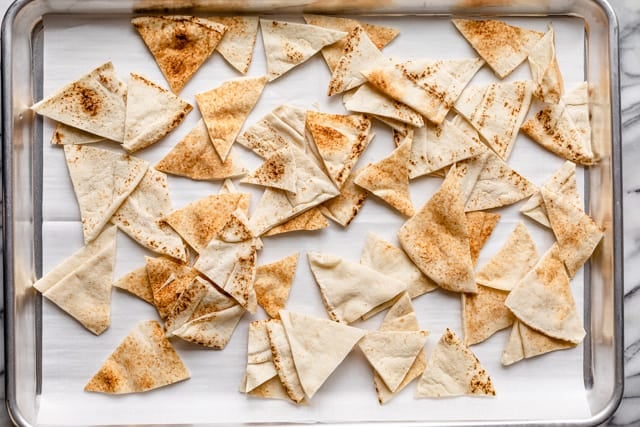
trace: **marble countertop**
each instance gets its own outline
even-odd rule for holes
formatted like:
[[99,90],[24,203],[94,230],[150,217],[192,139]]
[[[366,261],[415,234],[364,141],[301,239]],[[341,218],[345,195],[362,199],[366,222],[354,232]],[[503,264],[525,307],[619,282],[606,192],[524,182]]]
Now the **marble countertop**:
[[[625,387],[623,401],[614,416],[604,425],[613,426],[640,426],[640,261],[640,201],[640,168],[635,167],[640,161],[640,0],[609,0],[617,14],[620,26],[620,51],[623,161],[624,181],[624,260],[625,264],[624,305],[624,324],[625,343],[624,347],[625,377]],[[0,339],[0,375],[4,378],[4,343]],[[0,407],[0,426],[11,425],[4,409]],[[0,0],[0,15],[2,15],[11,2],[10,0]],[[3,316],[0,314],[0,332],[4,326]],[[0,394],[4,395],[4,388],[0,387]]]

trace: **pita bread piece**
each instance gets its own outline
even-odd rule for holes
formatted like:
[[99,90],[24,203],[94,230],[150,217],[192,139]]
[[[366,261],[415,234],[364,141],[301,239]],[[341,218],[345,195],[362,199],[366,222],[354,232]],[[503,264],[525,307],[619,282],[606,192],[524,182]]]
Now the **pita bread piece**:
[[383,274],[363,265],[345,260],[332,255],[310,252],[308,256],[309,265],[320,290],[323,301],[329,315],[335,321],[346,323],[352,323],[376,307],[390,300],[407,289],[407,285],[401,281]]
[[272,228],[263,235],[266,236],[272,236],[297,231],[313,231],[323,229],[328,227],[329,223],[318,207],[314,207],[294,217],[282,224]]
[[513,326],[508,343],[503,352],[501,360],[502,364],[507,366],[524,359],[533,357],[557,350],[561,350],[575,347],[576,344],[552,338],[545,335],[527,326],[523,322],[516,321]]
[[267,323],[267,332],[269,337],[273,360],[278,376],[290,399],[296,403],[302,403],[305,399],[305,394],[303,389],[297,372],[288,338],[281,320],[273,320]]
[[208,20],[204,18],[189,16],[148,16],[133,18],[131,22],[139,33],[147,47],[153,56],[174,93],[178,94],[200,67],[211,55],[221,40],[226,30],[225,26]]
[[582,265],[589,259],[603,237],[604,233],[602,228],[597,225],[593,219],[580,208],[561,196],[542,187],[541,192],[549,218],[552,230],[558,242],[560,256],[564,263],[571,278],[575,275]]
[[505,303],[517,318],[532,328],[551,337],[575,343],[581,342],[585,335],[585,331],[570,289],[569,278],[565,270],[558,245],[554,244],[527,275],[512,289]]
[[111,221],[141,245],[155,252],[175,258],[183,262],[187,262],[187,256],[183,242],[179,235],[170,227],[159,220],[172,210],[169,190],[166,175],[150,167],[137,187],[114,214]]
[[495,396],[496,392],[491,379],[473,352],[463,345],[454,332],[447,328],[430,355],[425,371],[419,381],[415,396],[421,398],[432,398],[451,397],[465,395],[488,396]]
[[255,397],[267,399],[291,400],[287,393],[287,392],[278,376],[275,376],[257,387],[249,392],[248,391],[248,395]]
[[190,375],[187,369],[169,341],[165,338],[161,327],[157,321],[151,320],[138,323],[129,334],[112,353],[99,370],[90,380],[85,387],[85,391],[99,392],[113,394],[121,394],[147,391],[188,379]]
[[277,372],[273,361],[267,329],[267,324],[270,320],[253,321],[249,325],[248,337],[247,364],[244,388],[243,392],[247,393],[264,383],[270,379],[277,376]]
[[48,97],[33,105],[31,109],[39,114],[67,125],[98,136],[120,142],[124,140],[126,86],[118,78],[111,62],[107,62],[77,80],[62,87]]
[[226,81],[216,88],[195,95],[196,100],[213,145],[222,161],[226,161],[232,146],[245,120],[256,104],[261,95],[267,80],[263,77],[247,77]]
[[339,195],[321,204],[319,208],[323,215],[344,227],[347,227],[359,212],[368,196],[367,191],[355,184],[354,179],[360,173],[362,169],[358,170],[352,171],[343,185]]
[[126,274],[114,282],[113,286],[117,288],[122,289],[136,296],[154,306],[153,293],[149,282],[145,264],[145,266],[136,269]]
[[533,48],[530,53],[528,59],[533,79],[537,86],[533,94],[542,101],[553,104],[557,104],[564,92],[563,79],[559,67],[555,51],[554,35],[554,31],[550,24],[548,30]]
[[246,74],[251,63],[258,30],[259,18],[256,16],[233,16],[229,17],[209,17],[208,19],[223,25],[226,27],[226,32],[215,49],[224,57],[226,61],[242,74]]
[[99,142],[104,140],[104,138],[61,123],[57,123],[52,136],[51,143],[53,145],[69,145],[74,144],[78,145]]
[[280,21],[261,19],[260,24],[265,49],[269,82],[274,80],[310,58],[324,47],[332,44],[346,36],[345,32],[332,30],[312,25]]
[[525,60],[543,36],[540,32],[509,25],[501,21],[493,20],[479,20],[453,19],[452,22],[464,37],[492,69],[499,78],[503,79]]
[[132,193],[147,171],[148,165],[146,161],[124,154],[89,146],[77,145],[68,145],[64,147],[67,166],[73,185],[74,190],[80,209],[85,243],[92,241],[101,231],[128,196]]
[[354,91],[343,94],[343,102],[346,109],[351,111],[375,115],[399,121],[417,127],[421,127],[425,124],[422,116],[409,107],[402,103],[388,97],[369,84],[363,84]]
[[479,285],[477,294],[462,294],[462,314],[464,337],[464,343],[467,347],[484,341],[490,337],[496,332],[512,325],[514,321],[514,317],[504,304],[509,292]]
[[170,174],[187,177],[196,180],[220,180],[228,178],[233,178],[244,175],[247,171],[236,151],[232,150],[224,163],[220,158],[212,144],[206,127],[203,120],[199,120],[195,127],[161,160],[154,166],[158,170]]
[[116,228],[108,225],[96,239],[79,250],[32,285],[49,300],[73,317],[94,334],[99,335],[110,326],[110,312],[112,277],[115,262],[116,244]]
[[401,245],[404,250],[420,270],[442,288],[455,292],[464,292],[473,293],[477,292],[470,251],[469,232],[461,198],[461,179],[453,166],[440,188],[422,208],[399,229],[398,236]]
[[322,385],[344,359],[361,338],[365,335],[366,331],[348,326],[325,319],[320,319],[297,313],[281,310],[280,315],[290,346],[296,369],[303,389],[308,399],[312,398]]
[[489,238],[500,219],[501,215],[493,213],[478,211],[474,212],[469,212],[465,214],[467,219],[470,239],[470,244],[471,258],[474,266],[476,265],[481,250]]
[[145,257],[146,261],[146,269],[150,286],[152,290],[154,303],[162,319],[165,319],[182,293],[198,274],[196,270],[186,265],[178,263],[168,258],[162,257],[155,258],[149,257]]
[[288,298],[296,271],[299,254],[296,253],[277,261],[269,264],[261,265],[257,267],[255,283],[254,285],[258,303],[271,318],[279,319],[279,310],[284,309]]
[[249,183],[284,190],[291,192],[295,192],[296,188],[295,179],[296,181],[296,167],[294,155],[290,148],[286,146],[280,149],[269,156],[258,168],[241,180],[242,183]]

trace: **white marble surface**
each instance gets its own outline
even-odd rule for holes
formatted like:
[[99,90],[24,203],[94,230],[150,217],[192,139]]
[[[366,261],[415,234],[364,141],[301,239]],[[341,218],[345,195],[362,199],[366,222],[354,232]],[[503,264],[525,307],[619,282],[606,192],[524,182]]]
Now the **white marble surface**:
[[[623,402],[607,425],[612,426],[640,426],[640,215],[640,169],[636,165],[640,163],[640,0],[609,0],[618,15],[620,26],[620,47],[621,69],[622,131],[624,182],[624,200],[625,292],[624,300],[625,312],[625,389]],[[0,425],[10,425],[9,420],[4,409],[0,407]],[[11,2],[10,0],[0,0],[0,15],[2,15]],[[4,363],[4,343],[0,339],[0,365]],[[5,324],[0,315],[0,332]],[[4,376],[4,366],[0,366],[0,375]],[[0,394],[4,397],[4,389],[0,386]]]

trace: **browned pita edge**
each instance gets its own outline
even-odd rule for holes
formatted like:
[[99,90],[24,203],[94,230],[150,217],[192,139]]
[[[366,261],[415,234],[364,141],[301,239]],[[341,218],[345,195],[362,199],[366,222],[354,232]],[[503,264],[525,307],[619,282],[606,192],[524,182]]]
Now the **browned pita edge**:
[[259,22],[258,16],[218,16],[216,17],[208,17],[209,20],[220,23],[226,27],[226,31],[216,50],[224,57],[226,61],[242,74],[246,74],[252,60],[254,48],[256,42]]
[[136,296],[150,304],[155,306],[153,296],[153,292],[148,277],[146,265],[134,270],[126,274],[114,282],[113,286],[126,291]]
[[254,286],[257,297],[257,302],[271,318],[279,319],[279,310],[284,309],[286,304],[296,271],[299,256],[299,252],[269,264],[264,264],[257,267],[256,276]]
[[472,262],[474,266],[477,264],[480,252],[500,220],[501,214],[479,211],[474,212],[467,212],[466,215],[469,231],[470,249]]
[[262,235],[266,237],[297,231],[315,231],[329,227],[329,223],[321,211],[320,207],[314,207],[298,215],[278,226],[272,228]]
[[477,288],[474,278],[473,266],[470,249],[469,231],[466,217],[464,211],[461,190],[461,176],[456,172],[457,166],[453,166],[439,189],[421,209],[401,227],[398,233],[398,237],[402,247],[418,268],[442,288],[455,292],[477,293]]
[[186,287],[191,284],[195,278],[199,273],[194,269],[187,265],[181,264],[166,257],[145,257],[146,263],[146,268],[148,279],[152,292],[154,304],[161,318],[165,319],[171,311],[173,306]]
[[174,93],[178,94],[195,73],[214,51],[226,31],[226,27],[203,18],[188,16],[148,16],[133,18],[131,22],[138,32],[151,53]]
[[277,319],[272,319],[267,325],[267,332],[269,337],[273,360],[280,380],[285,390],[292,402],[300,404],[306,401],[305,394],[303,389],[294,363],[290,344],[281,320]]
[[52,145],[82,144],[94,143],[97,142],[104,141],[105,137],[98,136],[62,123],[57,122],[50,143]]
[[508,308],[504,304],[509,292],[484,286],[478,284],[477,288],[478,290],[477,294],[462,294],[462,315],[464,338],[464,343],[467,347],[484,341],[490,337],[496,332],[512,325],[515,318]]
[[348,226],[359,212],[364,204],[368,196],[368,192],[354,183],[354,179],[362,170],[362,168],[351,172],[344,184],[338,196],[323,203],[319,207],[323,215],[344,227]]
[[523,323],[516,320],[513,325],[509,340],[503,352],[501,361],[504,366],[508,366],[521,360],[548,353],[554,351],[567,349],[576,347],[576,344],[569,342],[549,337],[529,327]]
[[247,393],[250,396],[260,398],[268,399],[291,400],[287,393],[287,392],[278,375],[269,380]]
[[84,388],[85,391],[118,394],[147,391],[188,379],[190,375],[186,367],[170,343],[165,337],[161,327],[157,321],[151,320],[138,323],[129,334],[113,352],[98,371],[89,381]]

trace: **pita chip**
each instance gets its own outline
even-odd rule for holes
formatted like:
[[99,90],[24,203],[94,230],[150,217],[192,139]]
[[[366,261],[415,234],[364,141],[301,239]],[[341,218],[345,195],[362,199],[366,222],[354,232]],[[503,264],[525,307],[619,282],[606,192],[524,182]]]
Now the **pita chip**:
[[271,318],[279,319],[279,310],[284,309],[288,298],[296,271],[299,254],[296,253],[275,262],[258,266],[256,271],[255,288],[258,303]]
[[272,228],[263,235],[266,236],[272,236],[297,231],[313,231],[323,229],[328,227],[329,223],[318,207],[314,207],[306,211],[277,226]]
[[506,344],[501,357],[501,362],[503,366],[508,366],[519,361],[524,359],[524,351],[522,341],[519,330],[520,321],[515,320],[512,327],[507,344]]
[[117,288],[122,289],[136,296],[154,306],[153,293],[149,282],[145,264],[145,266],[136,269],[126,274],[114,282],[113,286]]
[[539,255],[536,248],[535,243],[523,223],[519,222],[504,244],[488,263],[477,272],[476,277],[476,283],[496,289],[505,291],[509,291],[525,276],[528,271],[532,269],[539,259]]
[[33,105],[31,109],[37,113],[61,123],[86,132],[111,140],[122,142],[124,138],[126,85],[119,80],[111,62],[107,62],[77,80],[62,87],[48,97]]
[[196,100],[209,134],[212,144],[223,162],[226,161],[232,146],[245,120],[256,104],[261,95],[267,80],[263,77],[247,77],[226,81],[216,88],[195,95]]
[[471,258],[468,226],[461,198],[461,178],[456,172],[456,166],[453,166],[439,189],[421,209],[401,227],[398,233],[398,238],[403,249],[420,270],[442,288],[455,292],[476,293],[477,287],[474,279],[473,266]]
[[308,258],[309,264],[314,277],[319,287],[324,304],[331,319],[348,324],[353,322],[381,304],[385,303],[406,290],[407,285],[398,279],[385,275],[361,264],[348,261],[332,255],[313,252],[308,252]]
[[[578,192],[575,172],[576,168],[574,163],[567,161],[563,165],[544,185],[545,188],[554,193],[558,194],[575,206],[580,207],[582,203]],[[521,207],[520,212],[541,224],[547,227],[551,228],[541,193],[537,192]]]
[[172,210],[169,190],[166,175],[150,167],[137,187],[114,214],[111,221],[134,240],[141,245],[152,251],[175,258],[183,262],[187,262],[187,256],[183,242],[179,235],[161,219]]
[[241,180],[242,183],[249,183],[284,190],[291,192],[295,192],[296,188],[295,179],[296,181],[296,167],[294,155],[292,151],[289,147],[285,146],[280,149],[269,156],[258,168]]
[[192,110],[192,106],[169,91],[140,75],[131,72],[128,88],[125,121],[125,130],[123,146],[128,152],[134,152],[147,147],[157,142],[177,127]]
[[580,208],[558,194],[554,193],[543,187],[541,191],[553,233],[557,239],[560,256],[564,263],[571,279],[589,258],[598,245],[604,234],[603,229],[597,225],[593,219]]
[[341,188],[361,155],[367,147],[371,139],[369,137],[371,122],[366,116],[360,114],[352,115],[341,115],[307,111],[306,125],[309,130],[322,161],[331,178],[338,188]]
[[327,201],[321,204],[319,208],[323,215],[344,227],[347,227],[359,212],[368,196],[367,191],[355,184],[354,179],[360,173],[362,169],[356,171],[352,171],[343,185],[338,196]]
[[455,105],[456,111],[466,119],[479,133],[493,151],[504,160],[508,159],[513,148],[520,126],[523,122],[529,109],[534,86],[530,81],[513,81],[515,82],[493,83],[482,87],[470,86],[461,94]]
[[422,116],[406,105],[386,96],[369,84],[363,84],[354,91],[343,94],[343,102],[346,109],[351,111],[369,114],[399,121],[417,127],[421,127],[425,124]]
[[99,142],[105,140],[105,138],[84,131],[61,123],[57,123],[52,136],[51,143],[53,145],[78,145]]
[[290,344],[282,322],[279,320],[273,320],[267,323],[267,332],[269,337],[273,361],[281,383],[290,399],[296,403],[302,403],[305,399],[305,393],[302,387],[294,361]]
[[464,337],[464,343],[467,347],[484,341],[490,337],[496,332],[512,325],[514,321],[514,317],[504,303],[508,295],[508,291],[501,290],[484,286],[479,284],[477,294],[462,294],[462,313]]
[[459,339],[454,332],[447,328],[430,355],[426,368],[418,383],[415,396],[419,398],[432,398],[451,397],[465,395],[488,396],[495,396],[496,392],[491,379],[475,355]]
[[291,400],[287,393],[287,392],[278,376],[275,376],[259,386],[247,393],[249,396],[267,399],[287,400]]
[[97,238],[76,252],[32,285],[45,297],[73,317],[92,333],[99,335],[107,329],[110,323],[110,312],[112,277],[115,262],[116,246],[116,228],[108,225]]
[[508,366],[525,358],[529,358],[559,350],[574,348],[576,344],[549,337],[527,326],[523,322],[516,321],[513,326],[509,340],[503,352],[501,361],[503,365]]
[[559,67],[555,51],[554,34],[553,28],[550,25],[548,30],[542,38],[538,41],[529,54],[528,59],[533,79],[537,86],[533,94],[541,100],[548,103],[554,104],[558,103],[563,93],[563,79]]
[[317,391],[349,353],[358,341],[365,335],[366,331],[348,326],[325,319],[314,318],[306,315],[282,310],[280,314],[285,331],[291,347],[292,354],[301,385],[309,399],[313,397]]
[[172,308],[182,293],[198,274],[196,270],[186,265],[174,261],[165,257],[145,257],[146,261],[146,269],[150,286],[152,291],[154,304],[163,320],[170,314]]
[[199,120],[195,127],[161,160],[154,166],[158,170],[170,174],[186,177],[196,180],[220,180],[245,175],[247,171],[240,158],[235,151],[231,150],[227,159],[223,163],[212,144],[206,127],[203,120]]
[[147,47],[153,56],[174,93],[178,94],[200,67],[212,54],[222,38],[226,30],[225,26],[211,21],[205,18],[189,16],[147,16],[133,18],[132,23],[142,38]]
[[64,147],[67,166],[73,185],[74,190],[80,209],[85,243],[92,241],[101,231],[128,196],[132,193],[147,171],[148,165],[146,161],[124,154],[85,145],[68,145]]
[[406,140],[388,156],[377,162],[368,165],[354,178],[354,183],[370,192],[383,200],[402,214],[406,216],[411,216],[415,213],[413,205],[411,201],[409,190],[409,174],[408,165],[411,152],[411,140]]
[[517,318],[530,327],[551,337],[575,343],[581,342],[585,335],[585,331],[571,292],[569,280],[562,261],[558,244],[554,244],[535,266],[511,291],[505,303]]
[[261,19],[260,24],[266,56],[269,81],[273,81],[293,68],[309,59],[324,47],[333,44],[347,35],[345,32],[328,29],[312,25],[289,22]]
[[267,330],[267,324],[270,320],[253,321],[249,325],[248,338],[247,365],[244,388],[243,392],[247,393],[269,380],[277,376],[277,372],[273,360],[270,342]]
[[483,247],[497,225],[501,217],[500,214],[478,211],[466,213],[470,239],[470,245],[471,257],[474,267],[477,263],[480,252]]
[[226,61],[242,74],[246,74],[249,68],[252,58],[257,36],[259,20],[258,16],[238,16],[224,17],[209,17],[208,19],[223,25],[226,27],[226,31],[215,49],[224,57]]
[[99,370],[90,380],[85,387],[85,391],[115,394],[121,394],[147,391],[188,379],[190,375],[186,367],[169,341],[165,338],[160,324],[154,320],[139,322],[108,358]]
[[458,30],[476,51],[487,63],[498,77],[502,79],[508,75],[528,57],[530,53],[543,36],[543,33],[509,25],[501,21],[493,20],[479,20],[453,19],[452,21]]

